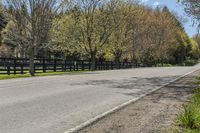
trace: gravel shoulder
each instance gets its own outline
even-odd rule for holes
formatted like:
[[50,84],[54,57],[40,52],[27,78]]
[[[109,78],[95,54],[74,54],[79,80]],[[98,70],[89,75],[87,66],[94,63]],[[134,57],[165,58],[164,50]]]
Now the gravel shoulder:
[[200,71],[191,74],[165,87],[149,95],[130,105],[106,117],[78,132],[81,133],[149,133],[164,132],[174,126],[174,121],[178,113],[181,111],[183,104],[187,103],[192,94],[193,90],[195,87],[196,77],[200,75]]

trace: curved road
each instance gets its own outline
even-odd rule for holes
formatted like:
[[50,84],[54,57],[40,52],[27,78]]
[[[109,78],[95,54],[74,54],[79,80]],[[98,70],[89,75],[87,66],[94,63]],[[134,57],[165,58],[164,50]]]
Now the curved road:
[[170,81],[189,72],[200,68],[200,64],[193,67],[180,67],[158,68],[143,68],[124,70],[119,70],[95,72],[87,72],[79,74],[46,77],[26,78],[22,79],[4,80],[0,81],[0,132],[3,133],[63,133],[69,129],[74,127],[98,115],[134,98],[137,98],[149,92],[153,89],[157,88]]

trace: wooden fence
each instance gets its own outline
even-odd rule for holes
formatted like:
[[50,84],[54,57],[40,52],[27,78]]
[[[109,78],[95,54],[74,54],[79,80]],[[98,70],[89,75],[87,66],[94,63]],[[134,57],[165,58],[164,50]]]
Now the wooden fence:
[[[88,60],[78,60],[74,61],[70,60],[50,59],[35,59],[34,62],[34,69],[36,73],[47,72],[51,72],[72,71],[77,71],[81,70],[82,71],[87,70],[91,70],[91,62]],[[28,73],[29,67],[29,59],[13,58],[0,58],[0,74],[9,74],[7,75],[14,74],[23,74]],[[129,62],[123,62],[118,65],[111,61],[97,61],[95,66],[96,70],[108,70],[119,69],[132,68],[132,64]]]

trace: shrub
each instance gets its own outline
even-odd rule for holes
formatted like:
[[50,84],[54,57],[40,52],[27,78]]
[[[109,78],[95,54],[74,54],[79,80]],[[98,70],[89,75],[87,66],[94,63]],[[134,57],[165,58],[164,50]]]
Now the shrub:
[[196,65],[198,61],[196,60],[188,60],[184,61],[182,65],[185,66],[192,66]]

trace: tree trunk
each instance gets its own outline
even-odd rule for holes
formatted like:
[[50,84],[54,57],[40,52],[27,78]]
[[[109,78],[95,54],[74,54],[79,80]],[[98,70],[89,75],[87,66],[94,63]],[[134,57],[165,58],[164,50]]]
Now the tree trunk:
[[31,76],[35,76],[34,63],[34,47],[32,46],[30,46],[29,57],[29,71]]
[[96,68],[96,58],[94,53],[92,53],[91,56],[91,69],[93,72]]
[[118,69],[120,69],[120,57],[116,56],[118,57],[115,57],[115,62],[117,70]]
[[122,50],[118,50],[114,53],[115,57],[115,61],[116,67],[118,69],[120,69],[120,60],[122,56]]
[[132,67],[137,67],[137,63],[136,59],[132,58],[131,61]]

